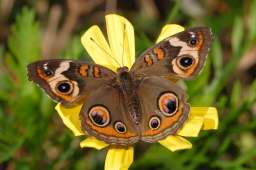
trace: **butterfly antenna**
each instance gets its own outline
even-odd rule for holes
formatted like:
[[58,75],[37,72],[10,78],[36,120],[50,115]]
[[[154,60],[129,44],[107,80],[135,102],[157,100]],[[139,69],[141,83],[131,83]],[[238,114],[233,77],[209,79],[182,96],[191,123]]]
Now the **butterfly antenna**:
[[97,46],[109,56],[121,67],[120,63],[111,55],[103,48],[91,37],[90,36],[90,40],[94,42]]

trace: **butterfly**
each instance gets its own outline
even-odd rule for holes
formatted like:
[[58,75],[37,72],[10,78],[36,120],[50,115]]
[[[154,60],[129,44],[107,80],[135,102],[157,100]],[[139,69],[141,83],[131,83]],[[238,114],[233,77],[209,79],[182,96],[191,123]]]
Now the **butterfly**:
[[37,61],[28,65],[28,78],[44,89],[47,94],[54,100],[60,103],[66,107],[82,104],[80,115],[81,129],[88,134],[109,144],[126,146],[141,141],[153,143],[165,138],[170,135],[174,135],[184,124],[188,117],[190,111],[190,107],[184,90],[178,86],[176,82],[183,79],[190,79],[198,75],[204,65],[212,40],[212,35],[211,30],[207,27],[197,27],[180,32],[161,41],[141,54],[130,69],[124,66],[119,68],[115,72],[103,66],[82,61],[63,59],[56,59]]

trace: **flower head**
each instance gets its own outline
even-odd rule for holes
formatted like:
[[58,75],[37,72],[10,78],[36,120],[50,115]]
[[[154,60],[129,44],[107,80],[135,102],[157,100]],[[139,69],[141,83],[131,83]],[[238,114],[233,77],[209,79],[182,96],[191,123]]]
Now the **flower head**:
[[[114,71],[121,66],[131,67],[135,60],[135,48],[134,31],[133,27],[129,21],[123,17],[114,14],[106,15],[106,21],[108,40],[107,42],[98,26],[93,26],[82,36],[81,40],[83,45],[95,63],[105,66]],[[134,150],[132,146],[113,146],[86,134],[80,127],[81,123],[80,122],[79,115],[82,105],[66,108],[59,103],[56,108],[65,125],[72,130],[75,136],[79,136],[83,135],[87,138],[80,143],[80,147],[91,147],[99,150],[108,147],[108,150],[105,163],[105,170],[115,170],[128,169],[133,161],[133,154]],[[166,138],[159,141],[160,144],[172,151],[191,148],[192,144],[183,137],[198,137],[200,130],[204,130],[217,129],[218,125],[218,119],[217,110],[212,107],[192,107],[190,110],[189,116],[183,127],[174,135],[167,136]],[[156,42],[158,42],[172,35],[184,30],[184,28],[178,25],[171,24],[164,26]]]

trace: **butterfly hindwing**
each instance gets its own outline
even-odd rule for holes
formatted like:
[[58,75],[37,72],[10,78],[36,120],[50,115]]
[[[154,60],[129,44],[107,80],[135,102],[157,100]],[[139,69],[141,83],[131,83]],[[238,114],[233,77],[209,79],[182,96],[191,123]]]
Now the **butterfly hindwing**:
[[184,91],[175,84],[164,78],[155,76],[154,76],[144,78],[140,84],[137,90],[138,95],[140,100],[142,118],[140,126],[141,132],[140,136],[142,141],[151,142],[156,142],[166,137],[166,136],[175,134],[177,130],[181,128],[186,120],[187,120],[190,108],[189,104],[186,101],[186,96]]
[[99,139],[105,141],[106,143],[118,145],[130,145],[138,141],[139,138],[137,132],[136,128],[134,125],[133,121],[128,113],[127,105],[125,105],[124,98],[120,92],[118,88],[114,88],[113,86],[109,85],[102,85],[101,87],[94,91],[88,96],[86,101],[85,101],[80,113],[81,127],[90,135],[94,136]]

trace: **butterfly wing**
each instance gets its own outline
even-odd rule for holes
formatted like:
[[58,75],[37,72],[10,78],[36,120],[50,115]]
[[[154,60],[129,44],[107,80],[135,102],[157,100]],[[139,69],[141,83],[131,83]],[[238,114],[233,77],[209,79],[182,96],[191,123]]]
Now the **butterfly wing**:
[[131,69],[131,72],[133,72],[137,75],[150,76],[154,75],[159,76],[172,76],[172,78],[181,79],[193,78],[195,76],[199,73],[205,62],[208,50],[212,42],[212,34],[209,28],[205,27],[197,27],[178,33],[163,40],[151,48],[146,51],[140,56],[139,56],[134,64]]
[[137,95],[138,93],[141,109],[142,119],[140,125],[141,132],[140,136],[142,141],[148,142],[153,143],[151,142],[156,142],[166,137],[166,136],[175,134],[183,125],[188,116],[190,108],[189,104],[186,101],[186,96],[183,90],[173,83],[166,79],[161,77],[154,76],[150,77],[147,77],[143,79],[139,86],[137,90]]
[[70,105],[78,103],[83,99],[89,94],[91,90],[96,89],[100,86],[108,81],[114,77],[115,77],[115,73],[108,69],[104,67],[94,64],[90,64],[83,62],[71,60],[53,59],[51,60],[46,60],[38,61],[28,65],[27,70],[28,68],[28,75],[29,79],[37,84],[44,89],[49,96],[56,101],[60,102],[64,105]]
[[94,136],[98,139],[105,141],[107,143],[117,145],[129,145],[137,142],[139,138],[137,132],[136,127],[133,125],[132,120],[127,111],[127,107],[125,104],[122,94],[119,89],[112,86],[104,85],[98,89],[94,91],[89,95],[82,108],[80,114],[81,123],[81,127],[90,135]]

